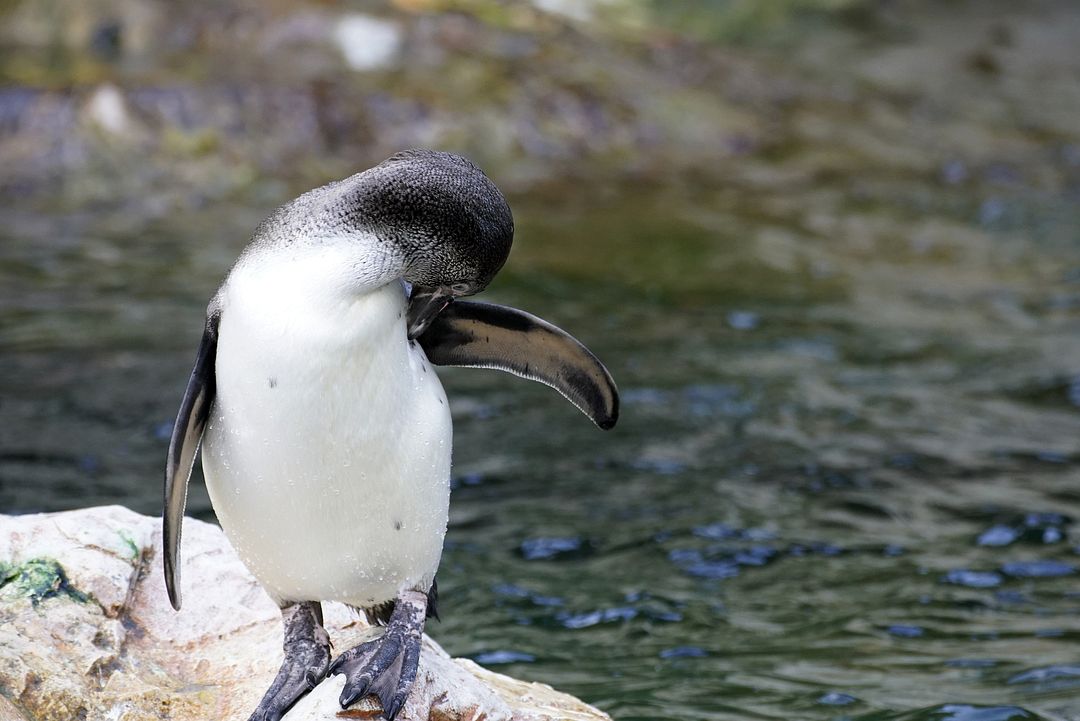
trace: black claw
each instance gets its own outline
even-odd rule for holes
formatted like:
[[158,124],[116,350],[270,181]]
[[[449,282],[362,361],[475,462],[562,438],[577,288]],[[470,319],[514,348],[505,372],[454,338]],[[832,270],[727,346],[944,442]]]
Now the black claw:
[[417,675],[425,613],[426,599],[414,593],[407,593],[398,598],[386,632],[382,637],[343,652],[330,666],[330,674],[345,674],[346,682],[339,699],[342,709],[367,696],[377,696],[387,721],[392,721],[403,707]]
[[348,682],[339,698],[339,704],[343,710],[345,709],[363,698],[367,695],[367,689],[366,685],[349,688]]
[[385,714],[387,721],[393,721],[394,717],[398,714],[403,707],[408,697],[415,679],[415,672],[408,678],[402,677],[398,684],[396,692],[388,704],[384,704]]
[[384,710],[384,716],[387,721],[393,721],[401,709],[404,704],[404,698],[395,697]]
[[373,680],[369,674],[363,674],[355,678],[357,679],[351,684],[353,692],[351,699],[346,706],[351,704],[371,694],[372,690]]
[[324,678],[330,661],[330,651],[327,636],[321,625],[321,610],[318,603],[293,604],[282,611],[285,627],[284,660],[271,686],[264,695],[249,721],[279,721],[288,710]]

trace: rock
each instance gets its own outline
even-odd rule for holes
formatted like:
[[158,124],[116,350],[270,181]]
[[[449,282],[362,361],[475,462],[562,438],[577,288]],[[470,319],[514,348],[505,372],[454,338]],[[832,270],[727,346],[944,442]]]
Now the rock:
[[[0,71],[0,192],[78,204],[120,203],[128,214],[151,194],[178,206],[250,191],[254,203],[267,203],[263,178],[283,183],[276,205],[295,191],[354,173],[406,147],[427,146],[462,152],[480,163],[510,193],[573,179],[574,186],[592,177],[638,181],[659,175],[681,179],[690,167],[730,182],[733,170],[719,161],[740,159],[775,131],[745,101],[729,97],[725,82],[737,72],[708,48],[664,33],[659,56],[654,35],[642,28],[626,33],[606,18],[626,15],[607,0],[479,1],[460,7],[430,0],[376,0],[355,8],[311,0],[293,3],[199,2],[163,5],[142,0],[94,0],[57,14],[53,2],[0,2],[0,45],[21,58]],[[758,93],[765,83],[756,79],[746,85]]]
[[[273,678],[281,659],[281,626],[278,610],[244,568],[217,526],[190,519],[185,522],[183,545],[184,608],[176,613],[169,604],[162,579],[160,521],[117,506],[50,514],[0,517],[0,721],[107,721],[246,719]],[[469,660],[453,659],[426,636],[417,683],[399,718],[407,720],[499,719],[529,721],[564,719],[583,721],[609,719],[604,713],[547,686],[519,681],[486,670]],[[286,721],[310,721],[346,718],[378,718],[377,704],[365,700],[343,714],[336,701],[344,680],[336,677],[325,680],[286,715]],[[325,603],[326,625],[338,651],[378,632],[342,605]]]
[[132,125],[123,94],[117,87],[111,84],[105,84],[95,90],[90,97],[86,105],[85,111],[90,121],[105,131],[114,135],[120,135],[130,130]]
[[399,23],[359,13],[350,13],[339,19],[335,28],[334,36],[348,64],[352,69],[360,71],[378,69],[392,65],[402,43],[402,33]]

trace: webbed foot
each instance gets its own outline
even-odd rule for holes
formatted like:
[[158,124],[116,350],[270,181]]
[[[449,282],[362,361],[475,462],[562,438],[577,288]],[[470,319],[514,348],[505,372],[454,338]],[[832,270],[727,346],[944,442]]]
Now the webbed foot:
[[330,643],[328,634],[322,625],[323,621],[320,603],[308,602],[284,607],[282,611],[284,630],[284,660],[272,684],[249,719],[249,721],[278,721],[303,696],[315,687],[326,675],[330,657]]
[[419,591],[408,591],[400,594],[395,603],[395,607],[383,636],[345,651],[330,666],[329,675],[345,674],[346,682],[339,700],[343,709],[368,695],[376,695],[383,709],[383,715],[387,721],[393,721],[405,702],[417,675],[428,597]]

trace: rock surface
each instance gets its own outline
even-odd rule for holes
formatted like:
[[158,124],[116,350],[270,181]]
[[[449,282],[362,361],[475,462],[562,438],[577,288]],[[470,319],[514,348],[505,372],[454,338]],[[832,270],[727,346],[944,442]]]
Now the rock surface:
[[[217,526],[187,519],[183,547],[184,608],[174,613],[167,599],[162,578],[160,520],[113,506],[50,514],[0,517],[0,721],[141,720],[246,719],[273,677],[281,659],[281,628],[278,610],[243,567]],[[540,721],[546,719],[601,720],[609,717],[572,697],[540,684],[522,682],[486,670],[469,660],[453,659],[426,636],[417,683],[399,718],[408,720],[505,719]],[[323,682],[286,715],[286,721],[379,717],[378,706],[366,700],[343,712],[337,704],[343,677],[334,677]],[[342,605],[325,604],[326,623],[337,652],[376,632]]]

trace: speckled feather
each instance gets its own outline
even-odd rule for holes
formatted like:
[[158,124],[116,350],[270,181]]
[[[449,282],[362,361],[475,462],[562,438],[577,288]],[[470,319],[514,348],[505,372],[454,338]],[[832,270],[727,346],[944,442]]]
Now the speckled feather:
[[511,211],[500,191],[476,165],[459,155],[414,148],[397,153],[373,168],[307,192],[276,210],[259,225],[239,262],[249,255],[303,243],[321,243],[345,236],[374,234],[386,249],[395,248],[409,281],[423,286],[466,281],[478,292],[488,284],[505,262],[513,240],[514,224]]

